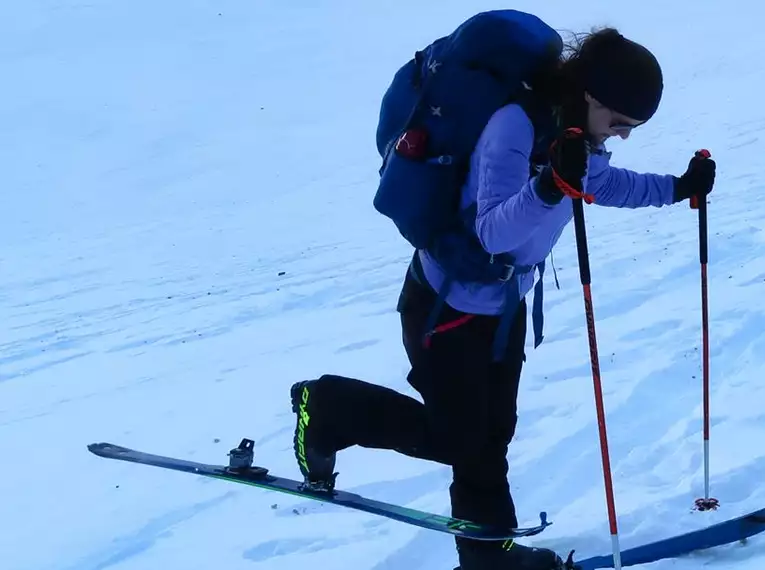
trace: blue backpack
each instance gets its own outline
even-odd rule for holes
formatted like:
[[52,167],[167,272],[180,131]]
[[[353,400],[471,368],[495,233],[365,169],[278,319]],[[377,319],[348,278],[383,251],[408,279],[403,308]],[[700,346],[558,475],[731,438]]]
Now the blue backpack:
[[[447,281],[494,281],[508,278],[507,272],[512,263],[508,256],[489,255],[482,247],[474,231],[476,205],[460,209],[461,190],[465,181],[474,147],[491,116],[504,105],[534,98],[530,85],[536,75],[558,61],[563,45],[560,35],[536,16],[513,10],[495,10],[477,14],[463,23],[450,35],[436,40],[398,70],[383,97],[376,136],[377,148],[383,160],[378,188],[374,200],[375,209],[393,221],[401,235],[416,249],[426,249],[447,273]],[[439,306],[447,292],[440,291]]]
[[480,13],[467,20],[450,35],[436,40],[398,70],[382,99],[377,134],[377,149],[383,160],[378,188],[374,200],[375,209],[392,220],[403,237],[416,249],[427,249],[456,280],[479,281],[496,279],[494,264],[477,241],[472,231],[476,208],[459,209],[460,192],[465,180],[472,152],[489,119],[501,107],[511,102],[523,100],[531,95],[527,88],[536,73],[557,61],[562,50],[562,40],[558,33],[534,15],[512,10],[498,10]]

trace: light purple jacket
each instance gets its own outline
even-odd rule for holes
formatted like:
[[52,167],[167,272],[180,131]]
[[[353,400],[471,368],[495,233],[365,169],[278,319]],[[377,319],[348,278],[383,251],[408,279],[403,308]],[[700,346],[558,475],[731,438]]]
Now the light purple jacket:
[[[487,124],[472,155],[469,174],[462,191],[462,207],[477,201],[476,232],[485,250],[490,253],[510,253],[519,265],[534,265],[546,259],[573,215],[572,200],[566,196],[558,205],[550,205],[541,200],[535,190],[537,178],[529,179],[531,153],[534,140],[534,131],[531,121],[519,105],[510,104],[497,111]],[[585,192],[594,195],[596,205],[632,208],[669,205],[673,200],[673,179],[672,175],[642,174],[609,165],[610,154],[601,147],[592,152],[585,181]],[[463,312],[479,314],[500,314],[505,303],[504,282],[490,284],[453,283],[446,300],[449,305]],[[426,280],[439,291],[446,274],[426,251],[419,251]],[[534,272],[521,277],[520,294],[524,297],[534,285]]]

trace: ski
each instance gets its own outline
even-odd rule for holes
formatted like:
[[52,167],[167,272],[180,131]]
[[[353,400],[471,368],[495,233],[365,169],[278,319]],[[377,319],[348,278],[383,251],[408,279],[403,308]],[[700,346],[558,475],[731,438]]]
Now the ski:
[[[765,508],[699,529],[647,544],[621,551],[621,566],[631,566],[651,563],[663,559],[680,557],[696,551],[744,541],[748,538],[765,531]],[[613,554],[588,558],[576,562],[574,566],[575,570],[593,570],[603,568],[614,568]]]
[[511,529],[475,523],[376,500],[343,490],[310,488],[303,482],[273,475],[265,467],[252,466],[254,441],[244,438],[239,446],[229,453],[229,466],[205,464],[173,457],[152,454],[109,443],[93,443],[88,446],[88,450],[99,457],[137,463],[256,487],[333,504],[387,518],[427,529],[477,540],[495,541],[537,535],[552,523],[547,521],[546,513],[540,513],[540,524],[532,527]]

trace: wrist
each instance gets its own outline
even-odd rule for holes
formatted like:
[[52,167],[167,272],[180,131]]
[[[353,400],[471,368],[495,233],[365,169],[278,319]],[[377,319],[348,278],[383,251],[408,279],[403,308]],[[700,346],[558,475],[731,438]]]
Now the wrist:
[[673,204],[681,202],[689,197],[685,181],[681,178],[683,177],[672,176],[673,182]]

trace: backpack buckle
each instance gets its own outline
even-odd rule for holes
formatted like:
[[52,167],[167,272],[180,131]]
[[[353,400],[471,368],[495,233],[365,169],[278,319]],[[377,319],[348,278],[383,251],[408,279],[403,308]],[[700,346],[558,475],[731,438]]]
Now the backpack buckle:
[[[499,282],[507,282],[512,278],[514,274],[516,269],[514,265],[505,263],[504,265],[504,269],[502,273],[499,277]],[[492,264],[496,263],[495,255],[493,253],[490,257],[490,263]]]
[[510,280],[513,276],[515,272],[515,266],[508,264],[504,264],[504,273],[500,276],[499,280],[502,282],[506,282]]

